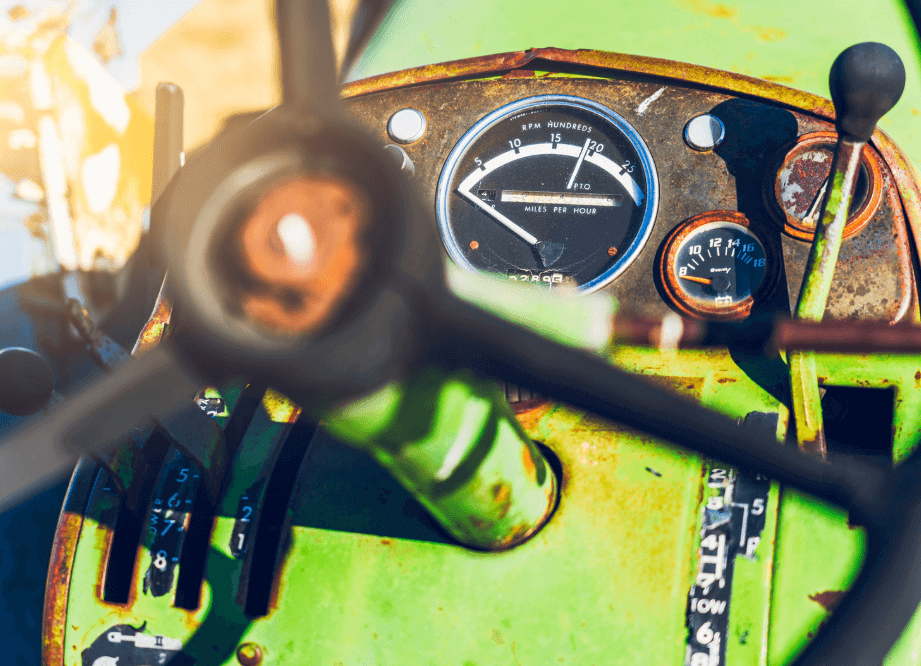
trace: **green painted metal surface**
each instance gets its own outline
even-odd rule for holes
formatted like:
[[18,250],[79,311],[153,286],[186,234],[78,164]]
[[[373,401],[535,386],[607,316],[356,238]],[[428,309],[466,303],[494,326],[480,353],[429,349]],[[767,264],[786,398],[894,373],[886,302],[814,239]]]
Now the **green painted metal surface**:
[[447,373],[433,367],[415,373],[333,413],[323,421],[328,432],[368,452],[435,517],[439,524],[461,543],[474,548],[494,550],[515,546],[534,534],[548,519],[558,497],[557,479],[538,450],[521,429],[497,384],[476,377],[468,370]]
[[[81,651],[112,625],[148,623],[146,632],[181,640],[187,653],[205,663],[235,663],[234,648],[246,640],[262,647],[266,663],[374,664],[683,663],[686,638],[685,611],[698,564],[702,508],[713,493],[704,482],[712,462],[559,405],[546,404],[519,415],[525,433],[555,451],[564,469],[561,506],[543,531],[520,547],[500,553],[476,552],[450,542],[426,525],[424,514],[408,512],[407,498],[371,458],[326,439],[315,440],[302,467],[288,521],[291,531],[283,552],[275,599],[265,617],[246,617],[240,604],[246,582],[242,561],[232,548],[239,498],[270,470],[276,447],[298,411],[280,397],[270,395],[258,411],[237,454],[212,536],[202,606],[193,612],[174,607],[171,597],[146,594],[139,574],[131,607],[101,603],[98,590],[71,588],[67,638],[68,664],[78,664]],[[751,559],[736,557],[730,608],[726,663],[759,665],[788,663],[828,614],[826,607],[852,581],[862,556],[862,533],[849,527],[844,513],[774,486],[770,490],[762,539]],[[752,412],[779,412],[777,437],[784,437],[787,409],[771,395],[772,385],[758,369],[745,370],[725,350],[658,351],[650,348],[620,347],[610,351],[610,360],[736,418]],[[825,384],[894,388],[896,448],[902,456],[921,429],[921,412],[916,407],[921,368],[910,356],[840,357],[817,354],[817,373]],[[102,573],[108,524],[113,520],[114,494],[96,490],[76,553],[74,581],[97,581]],[[918,626],[912,627],[888,663],[917,663]],[[141,572],[151,563],[148,551],[140,551]]]
[[552,0],[534,0],[525,4],[515,0],[470,0],[452,3],[400,0],[388,16],[350,79],[443,61],[548,46],[571,49],[588,48],[660,58],[706,66],[763,79],[828,97],[828,71],[835,57],[846,47],[862,41],[882,41],[897,51],[906,65],[907,82],[903,100],[880,122],[880,127],[894,138],[916,165],[921,165],[921,60],[908,16],[900,0],[869,2],[862,0],[813,0],[795,3],[772,3],[759,0],[655,0],[648,2],[612,2],[608,0],[582,0],[576,4]]
[[788,664],[807,644],[818,626],[828,616],[828,611],[853,581],[864,553],[863,533],[858,529],[848,529],[846,514],[838,509],[821,503],[790,490],[784,490],[777,535],[768,653],[768,664]]

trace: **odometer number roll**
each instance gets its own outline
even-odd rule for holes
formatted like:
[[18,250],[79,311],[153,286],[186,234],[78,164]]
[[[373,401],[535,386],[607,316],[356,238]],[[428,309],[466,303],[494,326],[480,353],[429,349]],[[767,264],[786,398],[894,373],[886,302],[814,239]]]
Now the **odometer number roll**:
[[568,287],[586,293],[600,289],[623,272],[639,254],[649,237],[658,206],[658,181],[651,153],[635,129],[617,113],[594,101],[571,96],[547,95],[523,99],[499,108],[481,119],[463,135],[448,157],[438,185],[436,203],[438,221],[446,249],[453,260],[461,267],[553,289]]

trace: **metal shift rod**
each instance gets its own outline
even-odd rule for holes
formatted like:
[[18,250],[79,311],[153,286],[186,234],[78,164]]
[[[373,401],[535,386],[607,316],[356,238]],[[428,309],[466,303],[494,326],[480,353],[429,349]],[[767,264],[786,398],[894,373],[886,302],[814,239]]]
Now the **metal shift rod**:
[[[905,70],[900,58],[890,47],[879,43],[867,42],[852,46],[841,53],[832,65],[829,77],[829,88],[835,108],[838,137],[833,163],[823,203],[794,316],[798,320],[820,322],[824,315],[858,174],[863,148],[873,133],[880,118],[897,103],[905,86]],[[826,447],[814,351],[796,351],[789,354],[792,405],[794,411],[798,445],[803,450],[825,456]]]

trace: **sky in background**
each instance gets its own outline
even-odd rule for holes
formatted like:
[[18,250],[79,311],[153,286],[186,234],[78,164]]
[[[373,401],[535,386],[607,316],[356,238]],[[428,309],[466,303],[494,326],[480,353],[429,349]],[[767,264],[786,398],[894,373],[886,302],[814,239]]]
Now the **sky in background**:
[[20,4],[35,15],[39,15],[43,12],[60,12],[73,3],[72,21],[69,35],[86,48],[92,50],[93,41],[108,18],[111,7],[117,8],[118,17],[118,31],[124,55],[109,62],[108,69],[127,91],[135,89],[139,83],[138,57],[145,50],[164,32],[202,0],[0,0],[0,35],[14,26],[8,15],[8,10]]
[[[35,24],[50,15],[59,15],[72,5],[69,35],[91,53],[94,40],[107,20],[113,6],[117,11],[117,30],[123,55],[116,57],[106,67],[125,91],[134,90],[140,83],[139,56],[160,36],[202,0],[0,0],[0,36],[13,31],[31,31]],[[32,257],[37,248],[32,237],[21,222],[37,209],[35,205],[22,202],[12,197],[15,184],[4,175],[0,173],[0,290],[27,279],[30,275]],[[19,4],[29,11],[30,17],[15,22],[10,19],[9,11]]]

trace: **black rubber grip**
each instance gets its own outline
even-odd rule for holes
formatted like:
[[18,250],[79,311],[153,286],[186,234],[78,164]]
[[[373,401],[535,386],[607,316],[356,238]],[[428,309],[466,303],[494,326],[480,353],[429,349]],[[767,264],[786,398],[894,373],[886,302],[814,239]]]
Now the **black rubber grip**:
[[884,44],[873,42],[865,42],[849,47],[838,56],[832,65],[829,77],[829,87],[837,118],[836,124],[839,134],[860,141],[868,141],[880,118],[896,104],[901,96],[905,85],[905,71],[902,61],[896,52]]

